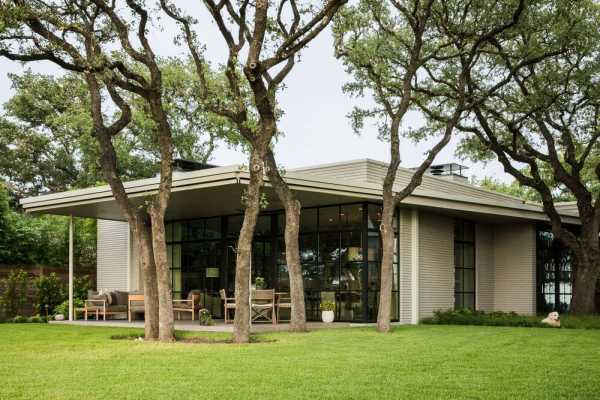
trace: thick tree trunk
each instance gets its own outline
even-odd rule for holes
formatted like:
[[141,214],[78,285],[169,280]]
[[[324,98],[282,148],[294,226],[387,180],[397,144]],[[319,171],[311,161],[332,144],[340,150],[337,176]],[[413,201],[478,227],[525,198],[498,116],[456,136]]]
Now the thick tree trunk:
[[174,340],[174,319],[169,266],[167,258],[167,253],[165,231],[164,217],[163,213],[151,212],[152,226],[152,241],[154,256],[158,294],[159,322],[159,340],[165,342],[169,342]]
[[302,270],[299,253],[299,232],[301,208],[301,204],[296,199],[289,187],[278,172],[273,153],[270,150],[267,156],[267,174],[269,179],[285,209],[285,220],[286,222],[284,234],[286,251],[286,261],[288,269],[290,285],[291,307],[291,314],[289,330],[295,332],[303,332],[307,331],[303,281]]
[[143,222],[139,222],[133,231],[138,253],[142,283],[143,283],[145,323],[145,340],[155,340],[159,338],[159,319],[158,292],[155,266],[152,246],[151,229],[149,225]]
[[390,331],[391,325],[391,309],[392,301],[393,279],[394,236],[393,223],[395,208],[395,202],[391,187],[384,187],[382,219],[380,229],[382,244],[382,255],[380,277],[380,295],[377,322],[377,330],[381,332],[386,332]]
[[263,167],[262,158],[257,150],[253,149],[251,154],[249,166],[250,170],[250,181],[247,187],[243,201],[245,208],[244,218],[239,237],[237,247],[235,286],[235,297],[236,307],[234,321],[233,341],[236,343],[248,343],[250,338],[250,305],[249,298],[250,294],[249,290],[251,276],[250,275],[252,252],[252,244],[254,232],[260,209],[260,191],[263,181]]
[[[380,332],[389,332],[391,328],[391,312],[393,281],[394,234],[393,225],[393,219],[397,200],[396,199],[393,192],[393,186],[396,179],[397,171],[400,164],[399,129],[402,118],[408,109],[410,97],[405,97],[397,114],[393,116],[390,132],[390,163],[387,169],[382,188],[383,206],[380,230],[382,245],[382,255],[380,271],[380,291],[377,321],[377,330]],[[405,79],[405,87],[406,93],[410,93],[409,79]]]
[[301,203],[297,201],[293,201],[285,205],[285,211],[286,223],[285,232],[286,260],[288,267],[290,285],[291,307],[291,317],[289,330],[295,332],[303,332],[307,331],[306,318],[306,314],[302,268],[300,261],[299,242],[299,231],[301,208]]
[[572,288],[571,313],[580,315],[587,314],[592,314],[596,311],[595,307],[596,285],[599,279],[600,261],[600,256],[598,251],[591,249],[579,249],[571,252],[573,252],[573,263],[572,267],[573,275]]
[[158,142],[161,156],[160,169],[160,180],[158,193],[154,197],[149,209],[152,225],[152,240],[158,292],[159,318],[159,340],[165,342],[174,341],[174,320],[172,296],[171,281],[167,253],[165,229],[165,214],[169,204],[172,181],[173,160],[171,128],[162,104],[161,95],[161,73],[157,66],[153,64],[151,68],[154,84],[156,89],[148,99],[153,118],[158,128]]

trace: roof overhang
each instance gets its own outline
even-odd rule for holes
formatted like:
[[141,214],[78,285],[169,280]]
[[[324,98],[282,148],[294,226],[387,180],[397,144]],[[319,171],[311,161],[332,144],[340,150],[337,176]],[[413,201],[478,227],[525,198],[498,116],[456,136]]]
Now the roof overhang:
[[[173,177],[172,194],[166,217],[170,220],[241,213],[241,198],[244,188],[249,182],[249,172],[242,166],[228,166],[183,173],[175,173]],[[493,218],[547,221],[548,219],[539,205],[527,203],[517,205],[491,200],[475,201],[465,196],[423,190],[418,188],[402,202],[403,206],[429,209],[447,213],[474,214]],[[21,204],[26,211],[35,214],[52,214],[103,219],[124,220],[123,216],[108,185],[91,188],[38,196],[21,200]],[[311,206],[362,201],[381,201],[381,185],[370,183],[327,179],[304,174],[300,171],[291,171],[285,174],[286,181],[305,207]],[[155,194],[158,188],[158,178],[127,182],[124,186],[131,200],[137,205],[142,203],[146,197]],[[282,209],[281,205],[265,176],[265,189],[269,202],[268,209]],[[580,223],[577,217],[572,215],[563,215],[564,223],[575,224]]]

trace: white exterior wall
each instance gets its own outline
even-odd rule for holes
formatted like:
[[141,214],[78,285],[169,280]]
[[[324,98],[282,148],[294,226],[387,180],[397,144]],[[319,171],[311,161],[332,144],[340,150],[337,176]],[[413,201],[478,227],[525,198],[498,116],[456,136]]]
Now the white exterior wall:
[[118,221],[98,220],[97,227],[97,290],[129,290],[130,267],[130,245],[131,244],[128,223]]
[[412,271],[412,260],[411,219],[411,210],[401,209],[400,212],[399,241],[400,247],[399,253],[400,283],[400,322],[407,324],[411,323],[412,315],[411,281]]
[[475,274],[476,278],[476,309],[490,312],[494,310],[494,229],[492,225],[478,223],[476,226],[475,238],[476,268]]
[[421,212],[419,223],[419,249],[420,253],[419,260],[419,319],[432,316],[434,311],[439,309],[446,310],[454,307],[454,223],[452,218],[435,214]]
[[536,311],[536,256],[535,225],[531,223],[510,223],[512,224],[495,225],[494,230],[494,307],[496,311],[514,312],[527,315],[534,315]]

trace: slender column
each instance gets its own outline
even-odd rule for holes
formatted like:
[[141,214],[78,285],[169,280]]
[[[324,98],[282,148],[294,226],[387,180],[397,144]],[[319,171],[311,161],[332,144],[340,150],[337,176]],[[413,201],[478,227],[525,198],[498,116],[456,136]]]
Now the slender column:
[[71,214],[69,221],[69,274],[68,278],[69,282],[69,315],[68,317],[69,321],[73,321],[74,312],[73,305],[73,280],[74,258],[74,234],[73,217]]

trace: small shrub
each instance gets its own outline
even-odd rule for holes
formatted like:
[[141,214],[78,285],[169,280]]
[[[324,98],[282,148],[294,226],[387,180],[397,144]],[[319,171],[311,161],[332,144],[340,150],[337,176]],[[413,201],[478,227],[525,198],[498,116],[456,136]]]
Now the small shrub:
[[18,316],[13,317],[10,321],[10,322],[15,323],[47,323],[48,321],[49,320],[45,317],[38,315],[27,317],[18,315]]
[[[51,315],[56,315],[61,314],[68,318],[69,303],[68,299],[63,302],[54,308],[54,313]],[[84,307],[84,300],[83,300],[76,298],[73,300],[73,304],[74,308],[80,308]]]
[[27,302],[28,276],[27,272],[22,269],[13,269],[2,282],[3,292],[0,298],[0,307],[3,311],[5,318],[11,318],[19,314],[24,306]]
[[46,306],[48,307],[47,311],[49,315],[53,315],[55,307],[64,302],[67,297],[65,287],[55,273],[52,273],[48,275],[43,275],[36,279],[35,284],[37,290],[35,303],[39,314],[46,314]]
[[335,311],[335,303],[331,301],[323,301],[320,305],[320,310],[323,311]]
[[87,299],[88,291],[93,289],[92,281],[88,275],[86,275],[79,277],[74,277],[73,282],[73,295],[74,299],[79,299],[83,300]]
[[206,309],[200,309],[199,312],[199,321],[200,325],[208,326],[214,324],[210,311]]

